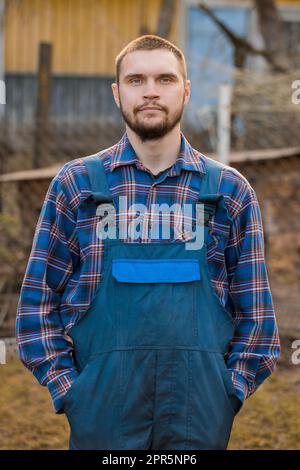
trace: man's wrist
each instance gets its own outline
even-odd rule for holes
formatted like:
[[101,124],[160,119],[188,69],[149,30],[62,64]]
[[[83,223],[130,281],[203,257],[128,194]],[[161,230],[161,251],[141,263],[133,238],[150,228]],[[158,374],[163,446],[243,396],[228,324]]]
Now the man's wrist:
[[65,372],[61,373],[60,372],[57,376],[47,383],[47,387],[50,393],[52,400],[54,411],[58,414],[62,414],[63,412],[62,406],[63,402],[63,398],[66,393],[78,376],[79,374],[76,369],[71,369]]
[[235,369],[230,368],[229,370],[230,370],[232,378],[233,383],[235,388],[236,394],[239,399],[242,403],[243,404],[248,394],[248,383],[247,381],[240,372],[235,370]]

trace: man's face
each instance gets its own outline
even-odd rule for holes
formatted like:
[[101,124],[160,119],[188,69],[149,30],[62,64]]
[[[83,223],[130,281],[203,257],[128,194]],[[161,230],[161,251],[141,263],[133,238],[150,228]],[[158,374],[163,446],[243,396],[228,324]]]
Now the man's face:
[[[158,50],[135,51],[128,54],[122,59],[119,81],[119,89],[116,83],[112,84],[112,89],[115,101],[120,110],[124,120],[129,127],[133,131],[144,141],[158,139],[169,133],[181,119],[186,104],[190,95],[190,81],[183,78],[180,62],[172,52],[166,50],[156,49]],[[159,109],[141,109],[146,107]]]

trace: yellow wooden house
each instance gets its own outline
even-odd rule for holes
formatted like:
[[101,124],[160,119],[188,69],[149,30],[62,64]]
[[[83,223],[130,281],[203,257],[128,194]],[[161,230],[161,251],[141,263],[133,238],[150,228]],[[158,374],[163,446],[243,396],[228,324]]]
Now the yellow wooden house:
[[[115,68],[115,56],[131,40],[146,32],[156,33],[162,0],[1,0],[5,5],[5,16],[3,36],[4,73],[7,89],[7,100],[8,114],[17,119],[30,119],[33,111],[34,86],[37,68],[38,46],[39,42],[50,42],[53,47],[53,57],[52,68],[54,83],[52,98],[52,112],[58,116],[72,113],[75,120],[79,117],[116,115],[109,84],[114,80]],[[174,0],[173,18],[169,39],[181,47],[186,55],[190,77],[202,86],[211,70],[209,66],[200,76],[197,68],[204,57],[210,39],[215,33],[215,27],[197,7],[197,0]],[[212,0],[207,2],[237,33],[257,39],[255,30],[253,2],[245,0]],[[278,2],[286,25],[290,43],[296,47],[296,38],[300,39],[300,0],[287,0]],[[203,97],[207,92],[202,87],[202,98],[196,92],[190,105],[191,109],[205,102],[209,97]],[[230,62],[231,47],[225,44],[221,50],[221,60]],[[218,51],[212,51],[218,61]]]

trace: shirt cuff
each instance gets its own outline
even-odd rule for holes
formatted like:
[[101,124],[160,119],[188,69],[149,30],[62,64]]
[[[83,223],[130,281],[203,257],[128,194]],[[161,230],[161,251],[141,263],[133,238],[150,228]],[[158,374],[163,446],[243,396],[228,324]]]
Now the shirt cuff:
[[47,387],[51,395],[54,410],[56,414],[60,414],[64,413],[62,406],[63,402],[63,398],[67,391],[71,386],[78,376],[79,374],[75,368],[64,373],[61,373],[57,376],[47,383]]
[[236,392],[237,397],[239,398],[242,403],[243,404],[248,395],[248,383],[247,381],[240,373],[233,369],[228,369],[231,371],[232,379]]

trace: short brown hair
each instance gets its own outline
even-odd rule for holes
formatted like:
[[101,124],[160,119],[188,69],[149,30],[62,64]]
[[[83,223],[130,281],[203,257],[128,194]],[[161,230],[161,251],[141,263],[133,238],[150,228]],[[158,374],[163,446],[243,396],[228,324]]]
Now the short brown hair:
[[116,69],[116,82],[119,84],[120,71],[121,63],[123,59],[128,53],[139,50],[146,50],[165,49],[170,51],[176,56],[180,63],[182,67],[183,75],[185,81],[187,78],[187,74],[186,63],[185,58],[183,52],[179,48],[169,41],[161,37],[154,35],[144,35],[135,39],[125,46],[121,52],[117,56],[115,61]]

